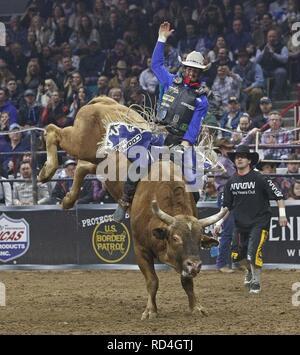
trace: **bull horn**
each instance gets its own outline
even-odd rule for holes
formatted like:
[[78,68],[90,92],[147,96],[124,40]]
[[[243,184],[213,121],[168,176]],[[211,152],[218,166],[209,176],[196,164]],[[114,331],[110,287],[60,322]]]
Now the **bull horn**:
[[160,209],[156,200],[153,200],[152,203],[152,210],[153,214],[154,214],[162,221],[168,225],[175,223],[175,218],[169,215]]
[[218,213],[203,219],[199,219],[200,224],[201,222],[201,227],[205,227],[215,223],[225,216],[228,211],[228,209],[226,206],[225,208],[221,208],[221,209]]

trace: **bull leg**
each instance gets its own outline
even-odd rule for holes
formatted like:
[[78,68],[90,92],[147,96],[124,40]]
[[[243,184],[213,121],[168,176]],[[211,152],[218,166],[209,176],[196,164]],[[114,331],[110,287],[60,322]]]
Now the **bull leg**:
[[76,168],[73,183],[71,190],[67,193],[62,202],[62,205],[63,209],[68,209],[73,207],[79,196],[81,187],[85,176],[88,174],[95,174],[96,172],[96,165],[82,160],[79,160],[77,165]]
[[44,136],[46,140],[47,160],[44,165],[40,172],[38,177],[38,181],[43,182],[43,183],[48,181],[52,178],[56,171],[58,167],[57,147],[59,143],[59,134],[61,129],[52,124],[50,124],[47,128],[45,134],[44,132]]
[[149,319],[153,319],[157,317],[156,296],[159,284],[159,281],[154,268],[154,261],[153,257],[147,254],[140,251],[135,246],[135,249],[138,265],[145,278],[148,295],[148,299],[147,304],[145,310],[142,314],[141,320]]
[[204,307],[200,305],[201,304],[197,302],[197,299],[194,292],[194,288],[193,279],[188,277],[185,277],[181,276],[181,282],[182,286],[186,293],[188,297],[189,304],[189,308],[191,313],[199,312],[204,315],[207,316],[208,314]]

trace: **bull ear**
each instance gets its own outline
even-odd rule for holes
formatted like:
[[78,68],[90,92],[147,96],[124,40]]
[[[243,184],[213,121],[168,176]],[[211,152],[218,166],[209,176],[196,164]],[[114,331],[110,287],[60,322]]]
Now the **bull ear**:
[[208,237],[204,235],[201,235],[200,238],[201,247],[207,249],[209,249],[214,246],[218,246],[219,245],[219,241],[211,237]]
[[162,240],[167,239],[168,235],[168,229],[166,228],[156,228],[152,230],[152,233],[157,239]]

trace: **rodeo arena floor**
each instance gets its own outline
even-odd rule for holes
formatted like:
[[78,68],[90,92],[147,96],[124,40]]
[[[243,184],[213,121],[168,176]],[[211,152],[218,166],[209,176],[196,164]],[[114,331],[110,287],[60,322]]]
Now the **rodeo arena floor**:
[[299,306],[293,306],[292,301],[293,294],[292,285],[300,280],[300,270],[266,270],[263,274],[263,290],[260,295],[249,295],[242,284],[243,274],[240,270],[233,274],[225,275],[215,271],[203,271],[195,280],[195,288],[203,306],[208,310],[208,316],[188,313],[187,297],[181,287],[179,277],[174,271],[159,271],[160,286],[158,294],[159,317],[153,320],[141,321],[141,315],[144,310],[147,298],[143,276],[139,271],[107,270],[79,271],[0,271],[0,281],[5,283],[7,292],[6,307],[0,307],[0,334],[152,334],[175,334],[299,334],[300,315]]

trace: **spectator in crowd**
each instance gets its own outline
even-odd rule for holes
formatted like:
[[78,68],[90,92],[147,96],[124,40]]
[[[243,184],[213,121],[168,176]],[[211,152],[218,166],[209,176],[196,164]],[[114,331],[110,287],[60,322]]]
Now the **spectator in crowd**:
[[39,55],[40,51],[37,47],[37,41],[35,33],[33,31],[29,30],[27,34],[27,38],[25,43],[23,46],[23,52],[27,58],[37,58]]
[[[0,113],[0,133],[2,132],[5,132],[9,130],[9,115],[7,112],[4,112]],[[6,146],[9,139],[7,135],[0,135],[0,152],[4,151],[4,147]],[[2,164],[2,161],[4,158],[5,157],[0,155],[0,168]]]
[[72,185],[76,167],[77,164],[75,160],[69,159],[63,164],[64,170],[64,177],[68,179],[68,180],[57,181],[53,190],[52,191],[51,196],[51,200],[56,204],[60,203],[68,192],[71,190]]
[[200,51],[200,50],[204,53],[206,53],[211,50],[214,46],[218,36],[218,32],[216,24],[212,23],[208,25],[207,31],[205,31],[205,34],[203,38],[200,37],[195,48],[196,50]]
[[[222,164],[226,171],[217,171],[215,174],[215,182],[217,190],[218,196],[218,207],[222,206],[224,188],[229,178],[234,175],[235,171],[236,171],[234,165],[230,159],[229,159],[227,154],[232,151],[234,147],[229,138],[222,138],[215,143],[216,148],[215,151],[220,154],[219,157],[218,162]],[[223,224],[223,228],[222,232],[220,236],[219,253],[216,263],[219,270],[224,273],[231,273],[234,271],[229,267],[230,261],[230,257],[231,245],[233,234],[234,223],[232,213]]]
[[185,37],[178,42],[178,48],[177,46],[180,55],[182,55],[184,53],[188,53],[195,49],[198,39],[195,33],[195,27],[193,23],[187,23],[185,27]]
[[32,31],[34,34],[36,38],[36,45],[38,52],[42,52],[41,51],[42,46],[48,45],[51,39],[52,32],[47,27],[43,22],[43,20],[40,15],[36,15],[32,17],[29,28],[28,27],[28,32]]
[[69,78],[69,79],[65,85],[64,92],[64,96],[65,102],[69,105],[73,101],[74,97],[75,94],[76,96],[80,87],[84,86],[85,83],[83,78],[80,72],[74,71]]
[[3,175],[1,164],[0,166],[0,206],[11,206],[12,204],[12,190],[11,185]]
[[24,96],[25,102],[20,107],[19,111],[18,124],[26,128],[36,126],[36,127],[40,126],[41,122],[40,121],[40,117],[42,109],[41,107],[36,100],[36,96],[33,90],[29,89],[28,89],[24,92]]
[[255,5],[255,14],[251,19],[251,26],[253,31],[254,31],[259,28],[260,28],[262,21],[264,15],[268,13],[268,4],[263,0],[259,0],[255,2],[256,3],[251,5]]
[[35,91],[36,94],[38,87],[42,82],[42,76],[39,63],[36,59],[31,59],[28,63],[26,71],[26,75],[24,81],[25,86],[27,89],[31,89]]
[[272,2],[269,7],[269,10],[272,15],[276,20],[280,19],[282,15],[286,12],[287,8],[287,0],[276,0]]
[[53,47],[60,48],[63,43],[65,43],[69,42],[70,37],[72,33],[72,29],[68,26],[67,22],[67,18],[63,16],[62,15],[59,19],[58,17],[56,29],[54,31]]
[[88,102],[88,94],[85,88],[84,87],[80,87],[78,90],[78,94],[76,95],[75,93],[74,98],[72,104],[70,105],[69,112],[67,116],[73,121],[74,121],[76,115],[80,108],[87,104]]
[[26,36],[27,32],[25,28],[20,25],[20,17],[16,15],[12,15],[9,21],[9,23],[7,27],[7,42],[8,44],[17,42],[20,43],[25,43],[26,39]]
[[154,95],[157,89],[159,84],[158,80],[153,72],[151,68],[151,58],[148,58],[147,60],[147,64],[148,68],[143,71],[142,72],[140,75],[139,81],[141,88],[149,94],[152,95]]
[[237,65],[233,67],[232,71],[240,76],[242,80],[242,89],[241,94],[242,108],[248,112],[251,116],[255,116],[258,112],[258,105],[259,99],[263,96],[264,80],[262,68],[257,64],[250,62],[248,52],[245,50],[240,50],[238,53],[238,61]]
[[264,45],[267,41],[267,35],[270,30],[274,30],[279,31],[280,29],[278,26],[274,25],[272,15],[269,13],[265,13],[262,18],[260,22],[260,26],[253,32],[253,41],[256,47],[259,48],[263,47]]
[[289,190],[288,197],[289,195],[288,200],[300,200],[300,180],[295,180],[291,186]]
[[68,55],[69,56],[64,56],[62,59],[62,64],[61,68],[58,68],[58,70],[56,74],[55,81],[59,87],[60,89],[64,89],[69,83],[71,79],[72,73],[76,70],[72,63],[72,57]]
[[78,54],[86,54],[88,51],[88,47],[94,40],[96,43],[100,43],[100,36],[98,30],[95,28],[93,28],[93,24],[91,19],[88,15],[84,15],[80,17],[80,21],[78,31],[74,31],[71,36],[69,40],[70,45],[71,44],[72,48],[77,49]]
[[256,57],[257,63],[261,65],[263,69],[265,77],[271,77],[274,83],[271,95],[273,99],[282,99],[283,94],[286,83],[287,76],[287,72],[286,65],[288,61],[288,51],[287,47],[280,42],[278,33],[274,29],[268,32],[266,45],[262,48],[257,50],[257,54]]
[[[78,55],[72,52],[72,48],[70,44],[66,42],[62,44],[61,47],[62,58],[69,57],[67,58],[71,58],[71,68],[74,68],[74,70],[78,71],[79,69],[81,57]],[[64,67],[60,61],[58,63],[58,68],[61,69]]]
[[47,106],[43,109],[41,116],[41,122],[43,126],[45,126],[51,123],[58,125],[59,127],[63,127],[67,126],[72,123],[72,120],[68,120],[66,117],[68,110],[67,106],[64,103],[60,96],[59,92],[55,91],[51,93],[51,97],[49,102]]
[[[228,107],[227,112],[225,112],[221,118],[220,123],[220,127],[223,128],[231,130],[231,131],[237,129],[238,126],[240,122],[240,118],[242,115],[242,113],[240,109],[240,105],[236,96],[230,96],[228,100]],[[225,136],[230,136],[230,134],[226,132],[222,131],[222,135]]]
[[80,0],[76,2],[74,8],[75,6],[74,12],[72,9],[72,12],[70,16],[68,18],[68,26],[74,30],[77,31],[79,30],[81,19],[84,16],[88,16],[91,20],[93,17],[93,16],[87,9],[87,4],[85,1],[81,0]]
[[[20,163],[20,175],[22,179],[27,180],[23,182],[13,182],[13,203],[15,206],[34,205],[33,195],[32,172],[31,166],[29,162],[25,161]],[[49,197],[49,193],[47,184],[38,183],[37,188],[37,205],[43,204]]]
[[233,31],[227,35],[226,40],[228,44],[228,46],[233,53],[237,53],[240,50],[246,48],[247,44],[252,42],[252,38],[249,32],[244,31],[243,22],[239,19],[237,19],[233,21],[232,28]]
[[124,32],[124,27],[121,19],[116,11],[112,11],[108,16],[109,16],[107,21],[100,25],[101,42],[104,49],[112,48],[112,44],[116,43],[117,39],[121,38]]
[[[231,141],[236,145],[240,144],[242,140],[243,140],[249,135],[251,128],[251,118],[249,114],[245,112],[241,114],[237,128],[233,130]],[[250,143],[246,143],[248,144],[252,144],[252,142]]]
[[9,140],[3,147],[3,152],[7,153],[11,153],[4,156],[3,163],[2,168],[3,166],[3,171],[7,173],[7,175],[11,175],[15,176],[17,173],[18,166],[21,158],[19,154],[13,154],[19,152],[30,151],[30,145],[26,137],[22,137],[22,133],[18,132],[21,128],[17,123],[13,123],[15,124],[10,125],[9,130],[10,134],[9,135]]
[[5,59],[0,57],[0,86],[6,86],[7,82],[14,76],[8,68],[8,67],[7,63]]
[[207,79],[206,81],[208,86],[211,87],[216,77],[218,72],[218,68],[221,66],[226,66],[230,69],[232,69],[233,68],[235,64],[233,60],[231,59],[230,58],[229,54],[228,49],[224,47],[219,49],[217,55],[217,59],[212,64],[210,68],[207,73]]
[[287,163],[287,169],[281,173],[287,175],[287,176],[288,177],[279,178],[280,182],[280,187],[286,199],[287,198],[289,197],[289,192],[292,185],[295,181],[297,178],[292,176],[288,176],[289,175],[298,174],[300,173],[299,169],[300,167],[299,156],[294,153],[288,156],[288,160],[293,161],[293,160],[296,162],[291,162]]
[[212,90],[214,93],[220,97],[223,105],[227,105],[230,97],[234,96],[239,99],[242,82],[242,80],[239,75],[234,73],[226,66],[219,66],[217,72],[217,76],[213,83]]
[[203,189],[203,201],[217,201],[217,191],[216,189],[214,177],[207,176],[207,180],[204,184]]
[[232,21],[232,23],[236,20],[240,20],[243,25],[244,30],[248,32],[252,31],[251,30],[251,28],[248,15],[248,13],[246,17],[244,10],[243,5],[239,3],[238,3],[233,6],[233,15],[231,19],[230,17],[230,21]]
[[96,96],[100,96],[104,95],[107,96],[109,91],[108,81],[109,83],[108,76],[102,75],[98,78],[97,83],[97,89],[95,95]]
[[17,43],[12,43],[9,48],[9,59],[10,69],[14,75],[17,80],[23,82],[24,79],[26,75],[26,71],[28,60],[25,56],[22,51],[22,47],[20,43],[16,42]]
[[[68,179],[56,182],[55,186],[51,194],[51,201],[56,204],[61,203],[63,199],[66,195],[72,188],[74,175],[77,163],[73,159],[68,159],[64,164],[64,173],[65,171],[64,177]],[[94,198],[104,197],[98,192],[94,190],[95,186],[91,180],[85,180],[82,187],[79,198],[77,202],[79,204],[94,202]],[[96,193],[96,195],[93,194]]]
[[3,112],[7,112],[9,115],[9,125],[13,125],[12,124],[17,122],[17,110],[15,106],[8,100],[9,94],[9,92],[7,88],[5,87],[0,87],[0,114]]
[[[9,113],[4,111],[1,113],[0,114],[0,131],[8,131],[9,129]],[[5,137],[1,135],[0,134],[0,139]]]
[[19,108],[21,99],[22,97],[21,90],[15,79],[16,78],[12,78],[7,82],[8,96],[8,101],[12,103],[13,106],[17,109]]
[[[213,49],[208,52],[207,57],[210,63],[214,63],[218,58],[219,51],[224,48],[227,49],[227,48],[224,36],[219,36]],[[228,59],[231,61],[233,60],[233,56],[231,52],[226,51],[226,59],[228,53],[228,58],[225,63],[219,63],[219,64],[223,65],[221,64],[227,65],[227,63]],[[225,58],[225,54],[224,52],[224,56]],[[221,58],[222,60],[222,57]],[[220,61],[220,58],[219,59]]]
[[171,43],[167,42],[165,47],[164,56],[164,64],[170,73],[174,73],[173,74],[177,72],[180,66],[180,62],[178,61],[178,57],[179,55],[178,50],[174,47],[173,47]]
[[128,69],[126,61],[120,60],[117,63],[116,70],[116,74],[109,82],[109,88],[122,88],[123,90],[128,86],[128,82],[127,69]]
[[252,126],[258,128],[263,128],[264,126],[267,128],[269,128],[268,123],[269,119],[269,115],[272,110],[272,102],[270,98],[265,96],[261,98],[259,102],[259,107],[261,112],[255,117],[253,119]]
[[37,103],[44,108],[45,107],[47,106],[50,100],[51,96],[51,95],[54,91],[58,91],[58,88],[54,80],[50,78],[49,78],[45,80],[44,85],[41,84],[38,88],[38,90],[36,98]]
[[[269,115],[269,122],[270,128],[263,133],[261,139],[261,144],[268,144],[273,145],[284,144],[288,145],[292,142],[293,138],[292,132],[289,131],[281,127],[282,123],[282,117],[278,111],[271,111]],[[290,153],[291,153],[291,149],[285,148],[281,148],[279,149],[268,149],[264,150],[264,156],[269,155],[272,159],[276,160],[280,159],[287,158]]]
[[105,54],[101,51],[100,47],[97,41],[93,40],[87,48],[88,51],[86,55],[81,59],[80,64],[79,70],[81,74],[84,78],[86,85],[96,85],[98,76],[99,74],[104,72],[104,67],[106,58]]
[[118,39],[115,44],[113,49],[108,53],[107,59],[105,65],[105,74],[109,76],[110,77],[115,74],[114,70],[116,67],[118,62],[121,61],[126,62],[126,64],[131,64],[127,61],[131,59],[130,58],[127,53],[126,48],[126,43],[123,39]]
[[[258,169],[262,174],[267,175],[272,174],[276,174],[276,167],[278,167],[280,163],[273,162],[267,160],[272,160],[272,156],[265,155],[264,160],[258,161],[260,162],[256,165],[256,169]],[[274,180],[273,178],[272,180]]]
[[125,103],[123,92],[121,88],[113,88],[109,90],[108,96],[113,99],[117,101],[118,103],[123,104]]

